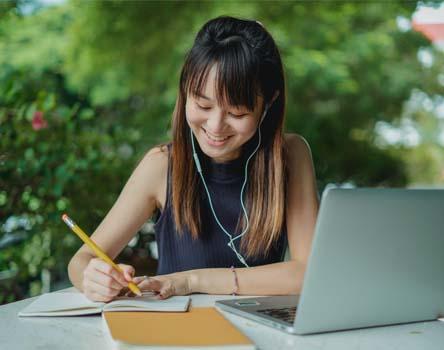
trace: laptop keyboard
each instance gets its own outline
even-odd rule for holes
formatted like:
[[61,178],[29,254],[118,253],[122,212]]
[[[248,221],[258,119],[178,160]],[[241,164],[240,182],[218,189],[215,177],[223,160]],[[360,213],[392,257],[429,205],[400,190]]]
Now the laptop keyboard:
[[269,309],[257,310],[257,312],[261,313],[274,318],[284,321],[288,323],[293,323],[295,318],[296,310],[296,306],[292,307],[282,308],[273,308]]

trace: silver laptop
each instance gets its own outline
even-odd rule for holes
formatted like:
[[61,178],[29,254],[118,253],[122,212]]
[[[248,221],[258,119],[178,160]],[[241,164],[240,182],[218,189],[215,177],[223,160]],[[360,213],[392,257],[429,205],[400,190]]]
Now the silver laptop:
[[219,301],[215,303],[222,309],[295,334],[306,334],[421,321],[434,320],[444,315],[444,190],[368,189],[331,189],[324,192],[316,226],[312,249],[304,279],[301,295],[250,298]]

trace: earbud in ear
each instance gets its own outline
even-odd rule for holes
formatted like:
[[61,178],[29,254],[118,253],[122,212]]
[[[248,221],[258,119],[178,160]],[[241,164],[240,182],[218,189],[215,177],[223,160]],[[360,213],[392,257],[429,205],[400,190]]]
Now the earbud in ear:
[[277,98],[279,96],[280,92],[281,91],[277,90],[274,95],[270,103],[270,105],[274,103],[274,102]]
[[264,110],[259,124],[261,124],[265,117],[267,112],[268,112],[269,106],[271,105],[267,104],[266,103]]
[[280,93],[279,90],[277,90],[274,95],[270,102],[265,105],[264,111],[260,121],[260,125],[261,124],[265,117],[266,113],[267,113],[269,108],[274,102],[276,100]]

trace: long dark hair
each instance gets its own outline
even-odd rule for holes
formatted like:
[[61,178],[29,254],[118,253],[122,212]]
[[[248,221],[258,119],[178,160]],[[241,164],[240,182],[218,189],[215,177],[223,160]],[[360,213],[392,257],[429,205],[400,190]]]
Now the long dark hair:
[[[246,205],[250,223],[249,229],[241,241],[241,250],[247,257],[265,255],[279,236],[285,223],[285,202],[286,174],[285,151],[283,134],[286,94],[282,61],[276,44],[269,32],[258,21],[222,16],[209,21],[199,30],[192,47],[187,55],[181,72],[179,91],[173,115],[172,130],[173,135],[172,150],[172,204],[175,223],[179,233],[187,226],[194,238],[199,236],[201,225],[201,204],[199,199],[202,187],[192,156],[189,127],[186,120],[185,106],[188,95],[197,96],[202,93],[210,68],[216,63],[216,97],[221,103],[237,107],[247,107],[251,112],[255,108],[258,96],[262,96],[264,103],[270,103],[277,90],[279,94],[272,104],[261,126],[262,140],[261,146],[250,162],[249,179],[246,194]],[[238,221],[238,228],[244,228],[245,223],[243,219]]]

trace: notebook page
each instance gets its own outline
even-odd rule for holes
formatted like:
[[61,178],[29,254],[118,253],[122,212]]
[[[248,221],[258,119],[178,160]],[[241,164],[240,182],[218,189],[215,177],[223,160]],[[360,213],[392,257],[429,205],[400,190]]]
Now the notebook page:
[[64,293],[48,293],[42,295],[24,309],[20,311],[19,316],[47,315],[83,314],[100,313],[104,303],[90,301],[88,298],[81,293],[75,292],[68,292]]
[[185,312],[188,308],[190,300],[190,296],[174,296],[164,300],[160,300],[152,293],[145,293],[141,296],[129,297],[120,297],[104,306],[103,311],[166,311]]

